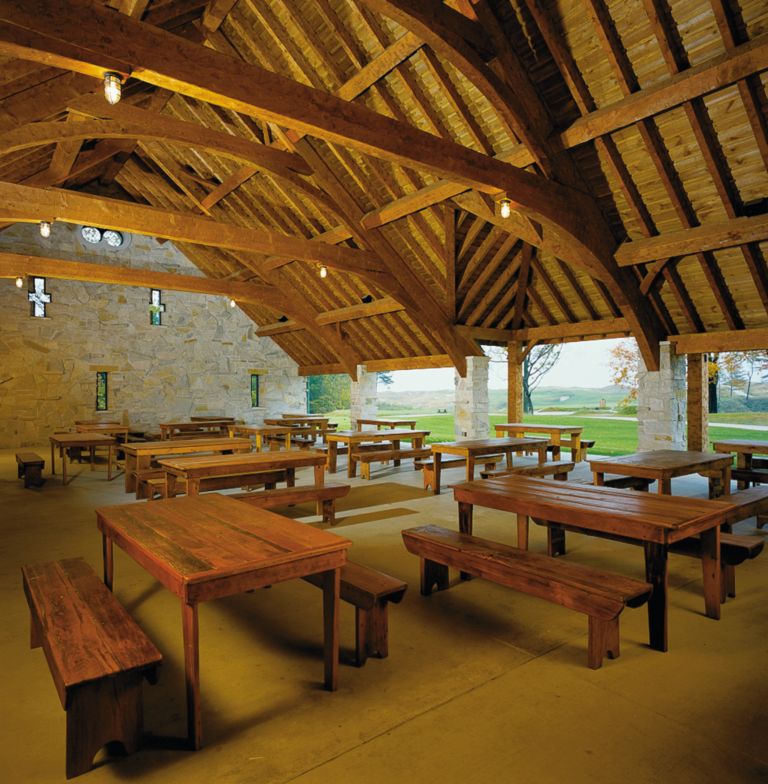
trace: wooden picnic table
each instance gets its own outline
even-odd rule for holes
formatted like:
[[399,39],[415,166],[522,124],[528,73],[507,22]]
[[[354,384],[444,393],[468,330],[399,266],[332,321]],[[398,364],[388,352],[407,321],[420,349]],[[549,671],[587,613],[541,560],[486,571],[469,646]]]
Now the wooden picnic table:
[[517,515],[518,547],[525,547],[529,517],[561,524],[583,532],[623,538],[644,545],[646,580],[654,586],[648,609],[651,648],[665,652],[668,646],[668,554],[670,545],[693,535],[701,536],[701,557],[706,615],[717,620],[720,616],[720,526],[733,506],[726,502],[680,496],[660,495],[514,475],[454,485],[454,497],[459,506],[459,529],[472,534],[474,505],[511,512]]
[[311,415],[300,416],[298,415],[290,415],[281,417],[265,418],[264,423],[268,425],[286,427],[291,427],[293,430],[292,434],[294,438],[298,435],[310,435],[314,441],[319,434],[323,443],[326,443],[326,436],[329,431],[336,428],[336,424],[330,423],[328,418],[319,416]]
[[137,474],[149,470],[153,459],[160,456],[178,455],[204,453],[249,452],[251,448],[250,438],[232,438],[220,436],[216,437],[140,442],[130,442],[122,447],[125,454],[125,492],[137,492]]
[[[268,439],[270,435],[277,436],[284,436],[286,440],[286,448],[290,449],[291,443],[291,435],[297,431],[290,425],[281,426],[273,425],[258,425],[230,424],[228,430],[230,437],[240,436],[249,438],[253,436],[255,440],[255,445],[256,451],[261,451],[265,438]],[[279,443],[273,440],[269,441],[270,449],[275,450],[279,449]]]
[[172,439],[177,437],[181,438],[195,434],[207,435],[207,436],[227,434],[228,425],[231,424],[231,420],[223,419],[207,419],[202,420],[179,422],[168,422],[159,424],[162,440]]
[[504,453],[507,466],[512,466],[512,452],[533,451],[537,453],[538,463],[542,465],[546,460],[546,451],[550,440],[541,438],[521,437],[496,437],[498,438],[471,439],[431,444],[434,466],[434,481],[432,485],[432,491],[434,495],[440,494],[441,484],[441,473],[442,455],[456,455],[462,457],[466,462],[466,481],[473,481],[476,462],[481,461],[482,457],[500,453]]
[[659,494],[671,494],[671,478],[698,473],[709,477],[709,498],[730,494],[730,475],[732,458],[718,453],[680,450],[652,450],[614,457],[605,457],[588,460],[597,485],[603,485],[605,473],[614,473],[622,475],[652,479],[658,482],[657,490]]
[[[410,441],[415,449],[423,446],[424,440],[430,431],[410,429],[392,429],[390,430],[350,430],[330,432],[326,436],[328,444],[327,469],[329,473],[335,473],[337,468],[338,445],[342,443],[348,445],[348,477],[354,477],[355,463],[351,458],[356,446],[365,443],[391,442],[395,451],[399,449],[401,441]],[[400,464],[395,459],[395,465]]]
[[571,458],[573,462],[579,462],[581,453],[581,438],[583,427],[579,426],[546,424],[540,423],[535,424],[525,423],[500,423],[495,425],[496,437],[505,435],[521,437],[531,433],[542,433],[548,435],[550,441],[553,448],[553,460],[558,460],[560,456],[560,448],[564,443],[564,439],[568,439],[568,444],[571,450]]
[[92,472],[94,468],[94,456],[96,448],[107,448],[107,478],[110,482],[112,477],[113,449],[117,442],[113,436],[98,432],[78,432],[68,433],[55,433],[49,437],[51,453],[51,474],[55,476],[55,449],[58,448],[62,463],[62,472],[63,484],[67,486],[67,450],[71,448],[88,448],[90,453],[90,465]]
[[210,415],[198,415],[196,416],[190,416],[190,421],[197,422],[206,422],[210,421],[225,422],[235,422],[235,417],[224,416]]
[[128,441],[130,426],[118,423],[82,422],[75,422],[75,431],[79,433],[92,432],[101,433],[115,438],[124,443]]
[[158,461],[166,474],[168,498],[175,497],[177,480],[182,479],[186,481],[186,491],[189,496],[199,494],[201,479],[232,477],[232,487],[240,487],[244,482],[243,477],[256,475],[267,472],[284,471],[289,485],[294,484],[295,470],[302,467],[314,467],[314,483],[316,487],[323,487],[324,481],[325,453],[316,450],[295,451],[251,452],[244,454],[212,455],[164,458]]
[[326,689],[336,690],[338,681],[340,568],[345,564],[350,540],[219,494],[171,499],[150,504],[130,504],[96,509],[97,525],[103,537],[104,582],[113,589],[113,545],[120,547],[152,576],[179,598],[181,602],[187,700],[187,724],[189,741],[196,750],[202,746],[198,610],[198,602],[225,597],[313,574],[321,576],[323,592],[324,680]]
[[[755,471],[759,474],[765,471],[765,476],[760,476],[756,481],[763,480],[768,482],[768,460],[764,457],[755,459],[755,455],[768,456],[768,441],[748,439],[730,439],[713,441],[713,449],[719,453],[736,454],[737,470],[748,472]],[[737,485],[740,490],[748,486],[749,480],[738,478]]]
[[378,429],[390,429],[405,428],[416,429],[417,420],[414,419],[366,418],[357,418],[355,428],[362,431],[364,425],[369,425],[374,426]]

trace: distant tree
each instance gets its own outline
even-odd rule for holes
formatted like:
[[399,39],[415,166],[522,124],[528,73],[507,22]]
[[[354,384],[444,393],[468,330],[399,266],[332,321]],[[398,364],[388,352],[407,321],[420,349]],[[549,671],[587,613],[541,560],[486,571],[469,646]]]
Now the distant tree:
[[325,375],[309,376],[308,381],[308,401],[310,413],[326,413],[336,410],[350,408],[350,389],[351,381],[348,375],[339,374],[337,375]]
[[[533,413],[532,393],[538,386],[544,376],[555,364],[559,358],[562,348],[562,344],[536,345],[524,359],[522,370],[523,394],[523,405],[524,413]],[[508,356],[506,347],[485,346],[484,351],[492,362],[506,363]]]
[[383,372],[378,372],[378,382],[386,386],[388,386],[394,383],[391,372],[381,371]]
[[610,355],[608,367],[612,383],[627,389],[627,394],[622,403],[627,404],[637,399],[639,386],[639,374],[641,359],[637,343],[633,340],[621,340],[610,349]]

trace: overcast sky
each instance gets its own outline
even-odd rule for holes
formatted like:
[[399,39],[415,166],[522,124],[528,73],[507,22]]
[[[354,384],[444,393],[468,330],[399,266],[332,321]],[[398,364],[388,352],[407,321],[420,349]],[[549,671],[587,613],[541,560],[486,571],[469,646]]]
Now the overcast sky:
[[[608,351],[615,341],[587,341],[576,343],[568,343],[564,344],[559,360],[542,380],[540,386],[555,387],[602,387],[611,384],[608,372]],[[424,391],[453,389],[455,371],[450,368],[400,371],[391,373],[395,383],[387,388],[394,391]],[[491,363],[489,384],[489,388],[506,388],[506,365],[502,363]]]

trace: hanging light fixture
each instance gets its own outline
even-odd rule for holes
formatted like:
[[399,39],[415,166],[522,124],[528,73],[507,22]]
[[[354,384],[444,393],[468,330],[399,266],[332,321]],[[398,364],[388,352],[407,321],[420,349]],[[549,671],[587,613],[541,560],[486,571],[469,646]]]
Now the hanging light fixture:
[[51,233],[51,222],[45,220],[41,220],[39,226],[40,235],[44,238],[48,238]]
[[15,284],[17,288],[21,289],[24,285],[24,281],[23,277],[19,276],[17,276],[15,280]]
[[234,308],[236,307],[236,303],[234,299],[230,299],[229,302],[229,304],[230,308]]
[[510,217],[511,213],[511,201],[507,198],[503,198],[499,201],[500,211],[500,216],[505,219]]
[[319,268],[319,274],[321,278],[326,278],[328,274],[328,270],[326,266],[321,264]]
[[122,77],[116,72],[109,71],[104,73],[104,92],[107,102],[112,105],[116,104],[121,100],[122,84]]

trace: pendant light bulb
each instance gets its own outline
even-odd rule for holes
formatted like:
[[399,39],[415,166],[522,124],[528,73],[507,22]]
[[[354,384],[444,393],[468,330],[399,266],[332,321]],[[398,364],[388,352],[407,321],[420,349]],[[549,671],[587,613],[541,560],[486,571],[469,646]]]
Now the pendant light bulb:
[[112,105],[116,104],[121,100],[122,84],[122,77],[118,73],[109,71],[104,74],[104,92],[107,102]]
[[508,198],[504,198],[499,201],[500,207],[500,216],[505,219],[510,217],[511,213],[511,203]]
[[24,283],[23,277],[19,276],[17,276],[15,280],[15,284],[17,288],[21,289],[23,287]]
[[45,220],[41,220],[39,226],[40,235],[44,238],[50,237],[51,231],[51,223]]
[[236,307],[236,303],[234,299],[230,299],[229,302],[229,306],[230,308],[234,308]]
[[326,278],[328,273],[328,268],[324,265],[320,265],[319,272],[320,277],[322,278]]

